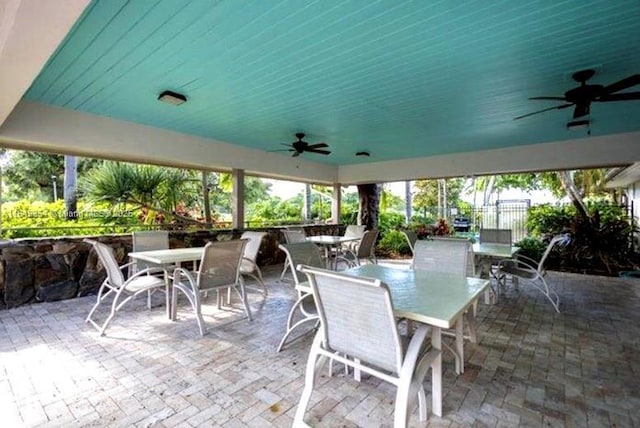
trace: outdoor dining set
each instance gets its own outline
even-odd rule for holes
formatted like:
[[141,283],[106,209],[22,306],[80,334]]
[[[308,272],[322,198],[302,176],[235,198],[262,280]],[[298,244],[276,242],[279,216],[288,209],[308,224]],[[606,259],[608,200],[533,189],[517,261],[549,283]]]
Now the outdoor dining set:
[[[519,248],[512,245],[511,230],[482,229],[478,242],[472,244],[468,239],[446,238],[418,239],[414,232],[404,232],[413,255],[409,270],[379,265],[374,254],[378,230],[366,230],[361,226],[349,226],[342,236],[306,236],[303,228],[288,228],[281,231],[285,241],[278,248],[287,256],[280,279],[289,282],[288,270],[298,297],[290,309],[284,334],[276,349],[278,353],[311,331],[317,332],[309,353],[304,388],[294,418],[296,426],[305,426],[304,419],[318,372],[327,359],[353,369],[353,377],[359,381],[362,371],[397,386],[393,426],[405,426],[417,398],[420,420],[427,420],[427,405],[423,382],[431,368],[432,413],[442,417],[442,351],[452,352],[457,374],[465,370],[464,341],[477,342],[475,315],[477,302],[484,295],[485,304],[497,304],[508,281],[518,287],[518,280],[526,280],[545,295],[555,310],[559,312],[559,297],[545,281],[544,262],[553,247],[565,241],[563,237],[554,237],[539,262],[519,257]],[[88,239],[108,274],[86,319],[103,335],[119,310],[130,300],[141,294],[146,295],[149,308],[152,292],[165,291],[167,318],[176,321],[179,295],[184,295],[194,313],[200,334],[205,336],[206,328],[202,313],[203,297],[215,292],[217,307],[231,303],[232,293],[237,294],[248,320],[252,319],[244,277],[252,277],[265,297],[268,291],[256,261],[265,232],[247,231],[238,239],[216,241],[197,248],[169,248],[168,232],[163,231],[133,232],[133,250],[126,265],[118,266],[114,252],[108,245]],[[97,321],[97,310],[102,304],[109,305],[109,314],[101,321]],[[443,336],[451,336],[454,342],[443,341]]]

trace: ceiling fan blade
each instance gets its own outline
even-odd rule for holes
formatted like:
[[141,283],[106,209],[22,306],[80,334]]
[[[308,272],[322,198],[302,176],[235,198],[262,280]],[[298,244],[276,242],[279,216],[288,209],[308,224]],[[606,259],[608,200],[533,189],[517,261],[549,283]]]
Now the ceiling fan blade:
[[301,152],[296,151],[294,150],[295,153],[293,153],[292,157],[296,157],[300,156]]
[[280,152],[285,151],[289,152],[292,151],[296,151],[293,149],[276,149],[274,150],[268,150],[268,152]]
[[318,154],[328,155],[332,152],[330,151],[324,150],[312,149],[308,149],[304,151]]
[[564,104],[562,105],[556,106],[548,108],[534,112],[519,116],[514,118],[513,120],[517,120],[526,117],[530,116],[544,112],[557,109],[563,109],[571,106],[575,104]]
[[292,147],[292,144],[288,143],[280,143],[280,144],[288,147]]
[[546,96],[542,96],[540,97],[530,97],[529,100],[552,100],[565,101],[565,98],[563,97],[556,97]]
[[324,143],[316,143],[318,144],[314,144],[307,146],[307,150],[310,149],[316,149],[329,147],[328,144]]
[[629,93],[611,94],[602,96],[594,101],[603,102],[617,101],[634,100],[640,100],[640,92],[627,92]]
[[576,104],[576,106],[574,110],[573,117],[575,119],[589,114],[590,107],[589,104]]
[[611,94],[615,92],[640,84],[640,74],[636,74],[604,87],[601,91],[605,94]]

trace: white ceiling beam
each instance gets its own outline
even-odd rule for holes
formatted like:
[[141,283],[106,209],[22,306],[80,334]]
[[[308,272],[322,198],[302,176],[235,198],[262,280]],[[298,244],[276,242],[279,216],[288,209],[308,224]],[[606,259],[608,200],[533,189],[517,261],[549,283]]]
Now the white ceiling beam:
[[21,101],[10,116],[0,128],[0,146],[21,149],[91,157],[217,171],[230,172],[234,169],[243,169],[247,175],[257,175],[274,178],[325,184],[329,185],[337,181],[338,167],[308,160],[301,157],[293,158],[289,155],[272,153],[171,131],[33,102]]
[[517,146],[505,148],[427,157],[361,164],[344,165],[340,167],[339,179],[341,183],[352,184],[374,182],[388,182],[423,179],[490,175],[494,174],[575,169],[626,165],[640,160],[640,132],[602,136],[586,136],[582,138],[556,142]]
[[0,125],[4,122],[30,86],[55,50],[65,37],[85,8],[89,4],[89,0],[64,0],[60,1],[42,0],[1,0],[0,5]]

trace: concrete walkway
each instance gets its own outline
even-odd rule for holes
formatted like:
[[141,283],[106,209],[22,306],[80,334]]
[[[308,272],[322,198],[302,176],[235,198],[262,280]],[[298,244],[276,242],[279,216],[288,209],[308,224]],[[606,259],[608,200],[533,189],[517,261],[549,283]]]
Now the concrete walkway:
[[[208,297],[205,318],[209,333],[201,339],[195,320],[182,300],[177,323],[166,320],[163,296],[157,292],[152,310],[148,311],[142,298],[123,308],[102,338],[84,319],[95,297],[40,304],[0,311],[0,418],[2,427],[42,426],[201,427],[213,426],[240,427],[290,427],[303,384],[303,376],[311,334],[291,344],[280,353],[274,351],[284,331],[287,314],[295,295],[291,285],[277,281],[281,267],[267,268],[269,294],[266,298],[256,291],[249,293],[255,320],[249,323],[238,304],[220,311],[214,309],[215,296]],[[456,377],[452,357],[445,353],[444,376],[444,417],[429,416],[428,426],[497,426],[640,427],[640,281],[568,274],[550,273],[551,282],[557,286],[562,312],[559,316],[540,294],[522,284],[519,291],[510,289],[501,304],[492,306],[479,305],[479,344],[467,344],[466,372]],[[368,376],[359,384],[336,368],[334,378],[322,375],[306,419],[309,424],[320,427],[368,427],[391,426],[395,388]],[[414,413],[410,426],[420,426]]]

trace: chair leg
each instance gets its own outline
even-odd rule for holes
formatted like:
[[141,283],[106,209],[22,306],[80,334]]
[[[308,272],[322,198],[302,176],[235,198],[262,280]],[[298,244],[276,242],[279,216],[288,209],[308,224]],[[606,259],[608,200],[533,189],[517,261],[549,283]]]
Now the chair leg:
[[[99,326],[91,319],[94,313],[100,304],[104,301],[107,296],[115,291],[114,289],[109,286],[105,280],[101,286],[99,290],[96,298],[96,302],[91,309],[84,322],[91,322],[99,330]],[[104,292],[105,288],[110,288],[105,294]]]
[[283,280],[286,273],[289,268],[290,268],[289,263],[287,258],[284,263],[283,270],[280,276],[280,280],[282,281]]
[[320,370],[326,358],[325,356],[319,354],[319,350],[321,341],[321,337],[317,335],[310,350],[305,373],[305,385],[294,416],[293,426],[296,427],[303,426],[307,426],[304,422],[304,415],[310,401],[316,379],[316,370]]
[[[287,323],[287,329],[277,348],[277,352],[280,352],[284,346],[290,334],[300,326],[306,323],[311,321],[316,322],[319,320],[319,316],[304,315],[304,312],[302,308],[303,300],[309,297],[309,295],[301,295],[294,304],[291,309],[288,316]],[[293,321],[296,311],[299,308],[304,317],[302,319],[295,323]]]
[[247,301],[247,297],[242,276],[240,276],[239,279],[239,288],[238,290],[238,286],[234,287],[233,287],[239,294],[241,299],[247,316],[250,322],[251,320],[252,322],[252,317],[251,313],[250,308]]
[[118,299],[122,291],[122,289],[120,289],[117,291],[111,306],[111,310],[107,318],[100,329],[100,336],[104,336],[105,335],[105,331],[108,325],[114,317],[119,307],[118,304]]

